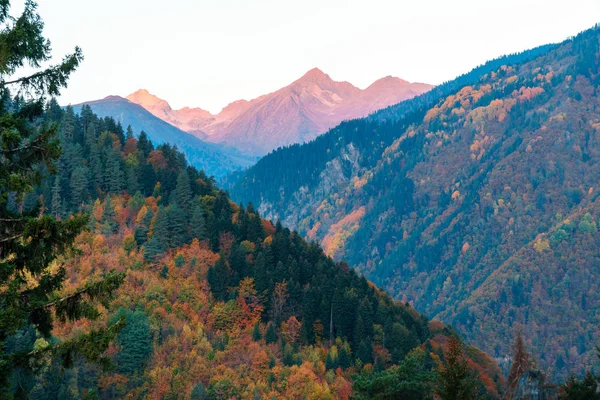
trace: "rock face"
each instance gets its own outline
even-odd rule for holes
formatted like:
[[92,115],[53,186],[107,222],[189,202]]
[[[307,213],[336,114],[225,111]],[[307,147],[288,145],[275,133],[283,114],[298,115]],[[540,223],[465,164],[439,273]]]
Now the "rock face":
[[231,103],[215,116],[200,108],[185,108],[174,111],[167,102],[142,89],[128,96],[129,100],[138,104],[165,121],[185,131],[212,142],[220,142],[237,148],[246,154],[261,156],[278,147],[309,141],[345,120],[363,117],[374,111],[416,96],[429,90],[433,86],[420,83],[410,83],[401,79],[389,76],[376,81],[366,89],[362,90],[347,82],[337,82],[315,67],[293,83],[275,92],[261,96],[251,101],[241,100]]
[[540,371],[534,370],[529,370],[519,379],[519,384],[514,395],[514,396],[509,397],[514,400],[553,400],[558,399],[557,390],[555,386],[546,384],[544,375]]

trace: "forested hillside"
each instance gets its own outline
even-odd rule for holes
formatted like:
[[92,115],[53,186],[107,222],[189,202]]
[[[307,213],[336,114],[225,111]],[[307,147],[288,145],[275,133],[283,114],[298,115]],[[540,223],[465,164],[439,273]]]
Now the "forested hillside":
[[595,363],[594,346],[600,342],[598,309],[600,278],[597,249],[600,237],[597,230],[600,141],[600,111],[598,107],[599,61],[599,28],[593,28],[561,43],[495,60],[422,96],[374,114],[370,118],[346,122],[307,145],[292,146],[272,153],[246,172],[230,178],[232,196],[236,201],[253,202],[264,215],[296,229],[306,238],[320,240],[327,254],[345,260],[396,297],[413,304],[417,308],[450,324],[493,356],[502,357],[509,355],[508,340],[520,326],[542,367],[558,375],[577,373]]
[[[85,106],[79,116],[51,101],[41,123],[59,123],[58,135],[62,149],[56,172],[41,170],[47,177],[37,191],[9,205],[16,210],[28,209],[40,199],[45,212],[68,222],[73,214],[89,213],[89,230],[76,237],[75,251],[58,258],[56,265],[65,265],[67,279],[58,296],[73,294],[82,283],[113,273],[125,273],[125,280],[110,302],[105,302],[97,321],[83,319],[74,323],[57,320],[51,338],[44,338],[32,327],[21,330],[6,342],[8,353],[43,348],[50,342],[58,344],[91,329],[125,323],[104,355],[115,367],[107,371],[76,356],[72,361],[75,368],[64,370],[52,358],[41,363],[41,372],[35,376],[18,369],[11,378],[10,394],[28,393],[32,399],[99,398],[205,399],[236,398],[348,398],[352,394],[369,398],[385,391],[404,398],[427,398],[445,381],[437,376],[437,370],[449,364],[449,348],[457,351],[475,393],[497,399],[504,388],[504,379],[497,364],[479,349],[447,338],[456,336],[450,328],[428,320],[409,305],[394,301],[343,262],[335,262],[324,254],[319,245],[307,243],[295,232],[262,219],[251,205],[239,207],[202,172],[187,164],[183,155],[169,145],[153,146],[142,133],[137,140],[131,131],[122,133],[112,118],[100,119]],[[390,378],[396,385],[379,385]]]
[[[183,153],[190,164],[203,171],[210,176],[221,178],[232,172],[251,165],[255,162],[255,158],[243,155],[233,148],[206,142],[156,117],[139,105],[119,96],[109,96],[103,99],[72,106],[74,112],[82,114],[83,108],[91,109],[101,119],[107,118],[115,119],[117,125],[113,132],[121,134],[129,125],[136,135],[142,131],[146,133],[148,139],[155,145],[168,144],[176,147]],[[75,121],[76,128],[81,130],[85,128],[79,125],[90,121]],[[95,125],[92,129],[99,129]]]

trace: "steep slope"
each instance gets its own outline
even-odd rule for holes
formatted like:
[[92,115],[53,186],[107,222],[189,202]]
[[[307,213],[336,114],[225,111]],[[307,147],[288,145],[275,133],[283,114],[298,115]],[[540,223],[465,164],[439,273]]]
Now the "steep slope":
[[[186,164],[183,155],[165,144],[155,148],[142,136],[120,143],[119,133],[107,130],[117,124],[109,118],[99,119],[86,108],[80,117],[51,104],[47,117],[48,122],[60,122],[59,135],[64,152],[59,161],[58,175],[49,177],[25,204],[34,204],[40,196],[62,205],[61,218],[82,211],[90,214],[90,230],[77,237],[77,251],[58,260],[69,276],[61,295],[71,293],[80,283],[115,270],[128,274],[115,299],[105,304],[99,321],[83,320],[76,324],[57,322],[53,332],[57,341],[76,333],[80,329],[112,324],[123,318],[127,323],[105,355],[115,364],[109,372],[76,358],[72,370],[62,370],[48,362],[36,377],[14,375],[14,383],[34,398],[145,398],[168,399],[207,398],[325,398],[348,399],[353,392],[352,380],[358,374],[364,384],[375,374],[397,367],[422,373],[398,379],[418,398],[430,398],[435,372],[432,366],[441,356],[452,330],[437,322],[431,322],[407,304],[395,302],[342,262],[333,262],[317,245],[307,243],[296,233],[262,219],[254,209],[237,206],[201,172]],[[504,386],[499,367],[479,349],[463,345],[469,368],[477,379],[478,394],[496,400]],[[44,342],[36,339],[36,332],[26,331],[10,343],[22,349],[43,347]],[[111,181],[120,175],[128,177],[128,190],[141,189],[132,195]]]
[[[382,285],[395,296],[415,303],[415,307],[452,324],[483,349],[499,358],[509,355],[508,340],[521,325],[543,366],[560,374],[577,373],[594,361],[594,347],[600,339],[597,329],[600,310],[588,304],[599,304],[600,272],[594,251],[600,238],[596,230],[597,200],[600,112],[598,108],[598,29],[592,29],[557,46],[548,46],[496,60],[415,99],[384,109],[368,118],[344,123],[311,143],[275,152],[246,172],[230,178],[232,195],[237,201],[254,202],[265,215],[298,229],[306,238],[320,240],[329,255],[346,258],[372,281]],[[559,228],[574,223],[576,228]]]
[[[203,170],[208,174],[218,178],[238,169],[251,165],[253,160],[232,149],[205,142],[175,127],[156,117],[141,106],[119,96],[110,96],[103,99],[74,105],[73,109],[77,112],[81,111],[82,106],[89,105],[95,113],[101,117],[114,116],[124,127],[131,126],[135,132],[145,131],[152,142],[156,144],[167,143],[177,146],[185,155],[191,164]],[[161,104],[157,102],[156,107],[160,108]]]
[[431,89],[431,85],[407,82],[398,78],[388,77],[378,80],[363,91],[347,82],[337,82],[315,67],[293,83],[277,91],[249,101],[242,100],[230,104],[217,115],[212,115],[201,109],[189,109],[173,110],[167,102],[150,94],[145,90],[140,90],[126,97],[131,101],[141,105],[156,116],[186,131],[212,142],[220,142],[237,148],[246,154],[263,155],[276,148],[296,143],[307,142],[344,120],[365,116],[378,109],[406,100]]

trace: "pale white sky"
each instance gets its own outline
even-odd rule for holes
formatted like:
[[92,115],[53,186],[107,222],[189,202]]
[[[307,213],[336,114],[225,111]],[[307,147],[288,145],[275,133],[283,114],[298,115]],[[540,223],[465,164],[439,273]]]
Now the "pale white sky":
[[345,80],[363,88],[382,76],[393,75],[408,80],[437,84],[450,79],[492,58],[547,43],[560,41],[600,21],[600,0],[341,0],[159,0],[39,0],[39,11],[46,24],[45,34],[52,40],[54,53],[60,57],[76,45],[82,47],[86,58],[81,68],[75,74],[60,101],[64,104],[96,99],[112,94],[124,96],[142,87],[170,102],[173,107],[195,106],[217,112],[231,101],[256,97],[287,85],[311,68],[318,67],[336,80]]

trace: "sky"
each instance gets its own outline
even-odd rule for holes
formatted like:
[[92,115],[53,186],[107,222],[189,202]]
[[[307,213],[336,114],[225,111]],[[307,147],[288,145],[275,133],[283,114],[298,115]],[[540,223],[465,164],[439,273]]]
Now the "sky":
[[[451,79],[492,58],[544,44],[561,41],[600,22],[600,0],[594,0],[367,0],[168,0],[38,0],[40,14],[45,23],[45,35],[52,40],[53,54],[58,59],[78,45],[83,49],[85,59],[59,100],[63,104],[74,104],[113,95],[125,96],[142,87],[169,102],[173,108],[200,107],[215,113],[232,101],[253,98],[276,90],[296,80],[311,68],[318,67],[336,80],[345,80],[361,88],[384,76],[390,75],[413,81],[438,84]],[[13,1],[15,13],[19,8],[18,1]]]

